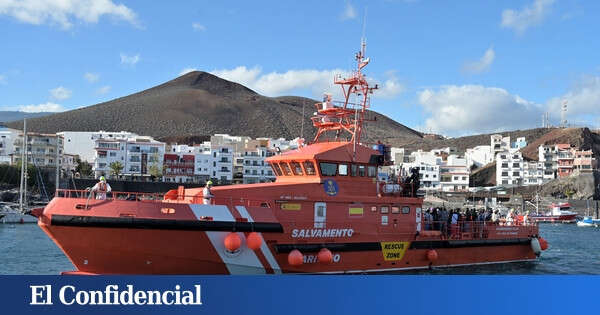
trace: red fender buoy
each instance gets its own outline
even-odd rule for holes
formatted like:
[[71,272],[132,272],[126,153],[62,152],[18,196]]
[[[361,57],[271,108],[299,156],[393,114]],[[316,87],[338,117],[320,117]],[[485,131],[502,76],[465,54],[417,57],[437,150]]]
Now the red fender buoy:
[[295,249],[288,254],[288,263],[293,266],[298,266],[303,264],[304,258],[302,254],[299,250]]
[[247,235],[246,241],[248,248],[252,249],[253,250],[259,250],[262,244],[262,239],[259,233],[255,232],[252,232]]
[[319,252],[317,256],[319,262],[326,264],[329,264],[333,262],[333,256],[331,251],[326,248],[322,248]]
[[427,251],[427,259],[431,262],[433,262],[437,260],[438,258],[438,254],[436,250],[431,249]]
[[538,238],[540,245],[541,249],[544,250],[548,249],[549,245],[547,241],[543,238],[542,237],[538,237]]
[[242,243],[240,236],[236,233],[233,232],[228,234],[224,240],[224,245],[227,250],[231,252],[238,250],[241,246],[241,241]]

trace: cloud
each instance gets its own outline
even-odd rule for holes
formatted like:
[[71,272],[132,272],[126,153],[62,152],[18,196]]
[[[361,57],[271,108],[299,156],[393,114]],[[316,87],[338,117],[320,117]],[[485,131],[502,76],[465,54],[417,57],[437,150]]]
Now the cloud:
[[57,87],[57,88],[49,90],[50,93],[52,98],[58,100],[64,100],[70,98],[72,94],[72,91],[61,86]]
[[96,90],[96,93],[102,95],[109,93],[111,89],[111,86],[106,85],[101,87]]
[[540,24],[546,16],[555,0],[535,0],[532,4],[524,7],[521,11],[509,9],[503,9],[501,26],[505,28],[511,28],[518,34],[522,34],[530,27]]
[[84,79],[91,83],[94,83],[98,81],[99,79],[99,75],[95,73],[86,72],[84,75]]
[[54,103],[50,102],[47,102],[47,103],[35,105],[25,105],[17,106],[16,109],[20,111],[31,113],[40,112],[60,112],[66,110],[59,104]]
[[468,85],[458,86],[453,85],[442,87],[438,90],[427,89],[420,92],[418,96],[419,102],[430,116],[425,123],[427,129],[435,132],[453,135],[460,135],[474,133],[492,132],[534,127],[538,122],[543,112],[543,106],[523,99],[516,95],[512,95],[507,91],[501,88],[476,85]]
[[239,83],[252,89],[263,95],[272,96],[282,95],[297,89],[310,89],[315,96],[320,96],[324,92],[336,92],[333,88],[333,78],[338,73],[344,73],[344,70],[290,70],[286,72],[273,72],[265,74],[261,74],[262,70],[258,67],[250,68],[244,66],[240,66],[233,69],[227,70],[217,70],[211,71],[211,73],[225,79]]
[[179,76],[185,75],[186,74],[190,72],[197,71],[197,69],[195,68],[191,68],[191,67],[189,68],[185,68],[180,71]]
[[356,18],[356,11],[353,5],[348,1],[347,0],[346,5],[341,15],[341,19],[344,20],[352,19]]
[[[321,70],[308,69],[296,70],[291,70],[284,72],[272,72],[263,74],[260,67],[248,68],[244,66],[239,66],[233,69],[212,70],[210,73],[230,81],[236,82],[252,89],[261,94],[268,96],[279,96],[306,89],[310,90],[313,97],[320,99],[324,92],[333,94],[334,98],[339,98],[341,94],[341,89],[333,83],[333,78],[339,75],[344,76],[350,76],[349,72],[341,69]],[[376,79],[368,78],[372,85],[379,84],[380,89],[374,92],[377,97],[392,98],[403,92],[406,89],[390,71],[386,80],[381,83]]]
[[563,101],[567,101],[567,118],[570,119],[597,120],[600,116],[600,76],[584,76],[570,91],[559,97],[551,98],[547,103],[548,110],[552,116],[557,118],[560,117],[561,107]]
[[192,22],[192,27],[194,31],[206,31],[206,27],[203,25],[199,23],[195,22],[193,24]]
[[36,25],[49,24],[54,25],[58,25],[63,29],[70,29],[75,22],[81,21],[87,23],[97,23],[102,16],[107,16],[128,22],[139,28],[139,23],[135,12],[123,4],[116,4],[111,0],[6,0],[0,1],[0,15],[6,15],[14,18],[21,22]]
[[379,89],[374,91],[375,96],[378,97],[390,99],[393,98],[402,93],[406,90],[405,86],[399,82],[398,78],[394,75],[393,71],[388,71],[387,75],[388,77],[383,83],[379,83],[377,80],[373,80],[379,85]]
[[121,64],[130,65],[132,66],[138,63],[140,59],[140,54],[138,54],[130,56],[123,53],[120,54]]
[[495,58],[495,52],[492,47],[491,47],[486,50],[484,54],[480,59],[476,61],[468,62],[463,66],[463,71],[468,73],[477,74],[482,73],[488,71],[492,64]]

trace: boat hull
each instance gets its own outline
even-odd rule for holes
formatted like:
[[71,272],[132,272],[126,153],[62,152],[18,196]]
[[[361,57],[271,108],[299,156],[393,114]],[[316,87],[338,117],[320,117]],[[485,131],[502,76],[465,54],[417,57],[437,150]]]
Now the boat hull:
[[[318,261],[317,252],[303,249],[304,263],[298,266],[292,266],[287,262],[288,252],[284,248],[264,243],[259,250],[254,251],[244,246],[239,250],[233,253],[226,250],[222,242],[230,232],[193,231],[89,227],[53,226],[39,222],[40,226],[64,252],[79,272],[94,274],[262,274],[285,273],[348,273],[383,272],[443,267],[535,260],[536,256],[531,248],[530,239],[498,240],[496,242],[480,243],[457,240],[404,241],[407,248],[400,259],[386,260],[383,246],[372,246],[378,242],[348,243],[354,246],[345,248],[339,246],[339,251],[332,246],[333,263],[325,264]],[[438,259],[434,261],[427,260],[427,252],[432,249],[437,252]],[[242,239],[248,234],[240,232]],[[262,237],[270,238],[266,234],[262,233]],[[366,246],[371,243],[371,248],[362,248]]]

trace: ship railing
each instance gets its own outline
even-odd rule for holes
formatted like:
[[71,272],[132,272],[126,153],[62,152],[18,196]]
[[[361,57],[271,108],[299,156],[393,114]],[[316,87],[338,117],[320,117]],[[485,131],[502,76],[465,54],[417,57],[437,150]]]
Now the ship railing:
[[507,224],[503,222],[481,221],[458,221],[457,223],[453,223],[446,221],[428,221],[426,220],[422,222],[422,231],[440,231],[440,237],[450,239],[486,239],[499,228],[512,227],[516,227],[517,232],[516,235],[532,235],[537,234],[537,224],[533,223]]
[[[164,194],[158,193],[136,192],[128,192],[112,191],[107,193],[106,194],[106,200],[118,200],[141,201],[162,201],[164,197]],[[64,198],[96,199],[99,193],[88,190],[81,190],[61,189],[57,189],[55,197]]]

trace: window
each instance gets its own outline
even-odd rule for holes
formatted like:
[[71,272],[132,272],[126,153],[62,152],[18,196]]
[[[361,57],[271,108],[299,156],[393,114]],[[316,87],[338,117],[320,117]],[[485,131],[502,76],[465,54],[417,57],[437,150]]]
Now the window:
[[385,214],[387,214],[389,211],[389,207],[387,206],[380,206],[380,213]]
[[377,210],[377,206],[372,206],[371,208],[371,212],[376,212]]
[[337,168],[337,164],[333,163],[331,163],[321,162],[320,164],[321,174],[324,176],[335,176],[336,174]]
[[364,177],[366,174],[365,166],[364,165],[360,165],[358,166],[359,176]]
[[341,176],[347,176],[348,174],[348,165],[346,164],[339,164],[338,170],[338,174]]
[[402,214],[409,214],[410,212],[410,207],[406,206],[405,206],[403,207],[402,208]]
[[513,176],[520,176],[520,173],[518,172],[513,172]]
[[292,174],[291,170],[287,163],[281,161],[280,166],[284,175],[289,176],[293,175]]
[[392,206],[392,208],[391,212],[394,213],[400,213],[400,208],[397,206]]
[[270,165],[272,166],[274,173],[278,176],[282,176],[282,172],[278,164],[274,163]]
[[373,166],[368,166],[368,177],[376,177],[377,175],[377,167]]
[[296,162],[291,162],[290,165],[294,175],[303,175],[302,166],[301,168],[300,163]]
[[316,173],[316,171],[314,165],[312,161],[307,161],[303,162],[303,163],[306,174],[307,175],[315,175]]
[[352,164],[351,167],[351,176],[357,176],[357,166],[356,164]]

